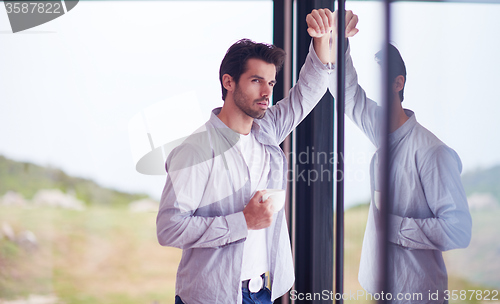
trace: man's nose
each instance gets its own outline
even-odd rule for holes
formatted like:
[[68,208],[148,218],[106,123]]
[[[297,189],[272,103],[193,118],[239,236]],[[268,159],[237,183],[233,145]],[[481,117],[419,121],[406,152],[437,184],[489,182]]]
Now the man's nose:
[[272,92],[272,87],[266,84],[267,85],[264,85],[262,90],[261,93],[262,96],[267,96],[267,97],[271,96]]

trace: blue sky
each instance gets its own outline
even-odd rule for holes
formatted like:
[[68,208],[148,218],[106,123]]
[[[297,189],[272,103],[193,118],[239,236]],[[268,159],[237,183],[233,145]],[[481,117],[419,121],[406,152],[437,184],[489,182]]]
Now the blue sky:
[[[220,62],[227,48],[238,39],[245,37],[258,41],[272,42],[272,1],[234,2],[116,1],[81,1],[76,8],[60,18],[22,33],[11,34],[6,12],[0,12],[0,153],[8,157],[61,168],[70,174],[94,179],[102,185],[133,192],[146,192],[156,198],[160,196],[165,177],[146,176],[135,172],[135,160],[145,147],[130,137],[129,126],[132,118],[155,104],[170,105],[160,116],[165,118],[158,140],[171,133],[179,133],[180,124],[198,126],[207,119],[212,108],[222,105],[218,73]],[[415,111],[419,121],[459,153],[463,161],[464,172],[500,163],[500,141],[495,131],[500,129],[500,122],[496,117],[500,107],[497,93],[500,65],[500,5],[486,4],[414,3],[398,2],[393,7],[394,43],[400,50],[407,65],[408,75],[404,105]],[[380,47],[382,11],[378,2],[348,2],[346,6],[360,16],[359,34],[351,40],[353,60],[358,71],[360,83],[374,100],[380,100],[380,74],[373,57]],[[374,149],[362,133],[347,121],[346,141],[347,161],[345,166],[353,171],[353,179],[346,181],[346,205],[367,200],[369,195],[368,164]],[[199,111],[198,116],[182,114],[182,107],[188,103]],[[473,24],[468,20],[471,10],[475,16]],[[298,16],[299,22],[306,16]]]

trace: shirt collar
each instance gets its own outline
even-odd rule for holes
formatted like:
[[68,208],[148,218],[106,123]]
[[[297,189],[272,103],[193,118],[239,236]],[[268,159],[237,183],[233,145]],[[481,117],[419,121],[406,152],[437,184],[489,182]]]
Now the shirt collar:
[[410,110],[406,109],[404,109],[405,113],[409,118],[405,123],[396,130],[390,134],[389,135],[389,139],[390,145],[394,145],[402,139],[414,128],[417,123],[416,116],[414,112]]
[[[213,108],[209,121],[215,128],[223,130],[223,135],[232,141],[236,142],[240,139],[239,133],[231,129],[219,119],[217,115],[221,112],[222,107]],[[260,136],[260,131],[261,127],[256,121],[256,119],[254,119],[251,130],[255,137],[260,143],[269,144],[265,139],[264,142]]]

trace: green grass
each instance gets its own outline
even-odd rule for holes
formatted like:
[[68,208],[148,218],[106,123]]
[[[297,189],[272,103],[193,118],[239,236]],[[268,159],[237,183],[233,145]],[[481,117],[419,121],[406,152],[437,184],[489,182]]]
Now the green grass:
[[[64,304],[119,304],[154,303],[169,304],[174,302],[175,276],[181,252],[177,249],[162,247],[157,243],[155,227],[156,213],[131,213],[125,208],[116,208],[92,206],[81,212],[54,208],[9,208],[0,206],[0,225],[5,222],[10,224],[17,235],[23,231],[30,230],[36,234],[39,248],[28,250],[4,238],[0,238],[0,300],[15,299],[33,294],[55,294]],[[492,290],[488,283],[492,280],[472,284],[478,277],[499,276],[497,259],[491,256],[491,249],[498,248],[496,239],[499,234],[497,222],[500,214],[492,212],[477,212],[472,214],[474,222],[473,239],[470,248],[463,250],[455,250],[445,253],[446,262],[449,274],[449,290]],[[345,243],[344,290],[356,292],[362,289],[357,280],[362,243],[369,208],[365,205],[347,210],[345,216]],[[481,303],[475,299],[464,301],[450,301],[450,303]],[[498,303],[489,300],[489,304]]]
[[[453,250],[444,253],[447,268],[449,276],[448,290],[469,290],[500,290],[500,243],[497,238],[500,233],[500,225],[497,224],[500,217],[500,210],[493,211],[487,210],[472,213],[473,225],[472,240],[470,246],[466,249]],[[344,287],[344,291],[355,293],[359,290],[363,290],[357,279],[358,275],[362,244],[368,213],[368,204],[363,204],[347,210],[345,214],[345,243]],[[468,292],[465,300],[449,301],[450,304],[459,303],[500,303],[500,301],[480,301],[475,298],[469,299],[472,292]],[[370,301],[362,300],[356,301],[346,300],[345,303],[369,303]],[[500,295],[496,299],[500,299]]]
[[115,209],[103,207],[92,207],[82,212],[49,208],[40,208],[26,209],[1,207],[0,212],[0,223],[5,222],[9,223],[17,234],[26,230],[34,231],[39,243],[38,249],[27,250],[15,243],[4,239],[0,242],[0,263],[1,267],[0,286],[0,299],[14,299],[32,294],[55,294],[65,304],[107,303],[111,304],[144,303],[174,303],[175,272],[180,258],[180,250],[162,247],[157,243],[155,231],[155,213],[131,213],[124,209]]

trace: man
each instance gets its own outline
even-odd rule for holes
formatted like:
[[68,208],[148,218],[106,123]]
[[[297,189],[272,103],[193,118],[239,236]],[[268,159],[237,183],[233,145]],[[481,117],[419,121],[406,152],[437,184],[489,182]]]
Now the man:
[[[402,107],[406,77],[406,68],[400,53],[394,46],[390,45],[388,56],[392,67],[390,75],[393,82],[391,87],[392,113],[389,138],[391,154],[391,169],[389,180],[392,190],[389,194],[392,202],[389,211],[389,291],[393,301],[399,303],[442,303],[446,300],[447,275],[441,251],[467,247],[471,237],[471,219],[465,194],[460,177],[462,167],[460,159],[456,152],[447,146],[434,135],[418,123],[413,112]],[[371,202],[363,243],[359,274],[359,282],[370,293],[380,293],[378,277],[382,270],[379,266],[379,246],[385,246],[377,241],[380,236],[380,182],[378,177],[379,167],[379,149],[372,158],[370,167],[371,187]],[[346,98],[345,113],[368,137],[376,147],[380,149],[382,122],[380,118],[382,109],[373,101],[367,98],[363,89],[358,85],[356,72],[348,48],[346,63]],[[335,82],[331,81],[330,92],[336,93]],[[381,51],[376,55],[380,64]]]
[[[286,157],[278,146],[315,106],[327,89],[330,52],[329,33],[333,27],[333,17],[329,9],[313,11],[306,19],[309,26],[308,32],[313,38],[309,52],[297,83],[290,91],[289,96],[273,106],[269,104],[276,76],[283,62],[284,52],[274,46],[256,43],[246,39],[240,40],[230,47],[221,63],[220,78],[224,103],[222,107],[213,110],[210,120],[170,154],[166,162],[167,178],[157,219],[157,232],[159,243],[164,246],[171,246],[183,249],[176,282],[176,303],[270,303],[288,291],[294,283],[293,265],[288,232],[283,210],[272,210],[271,200],[261,201],[266,189],[286,189]],[[346,17],[346,36],[353,36],[356,32],[357,17],[349,11]]]

